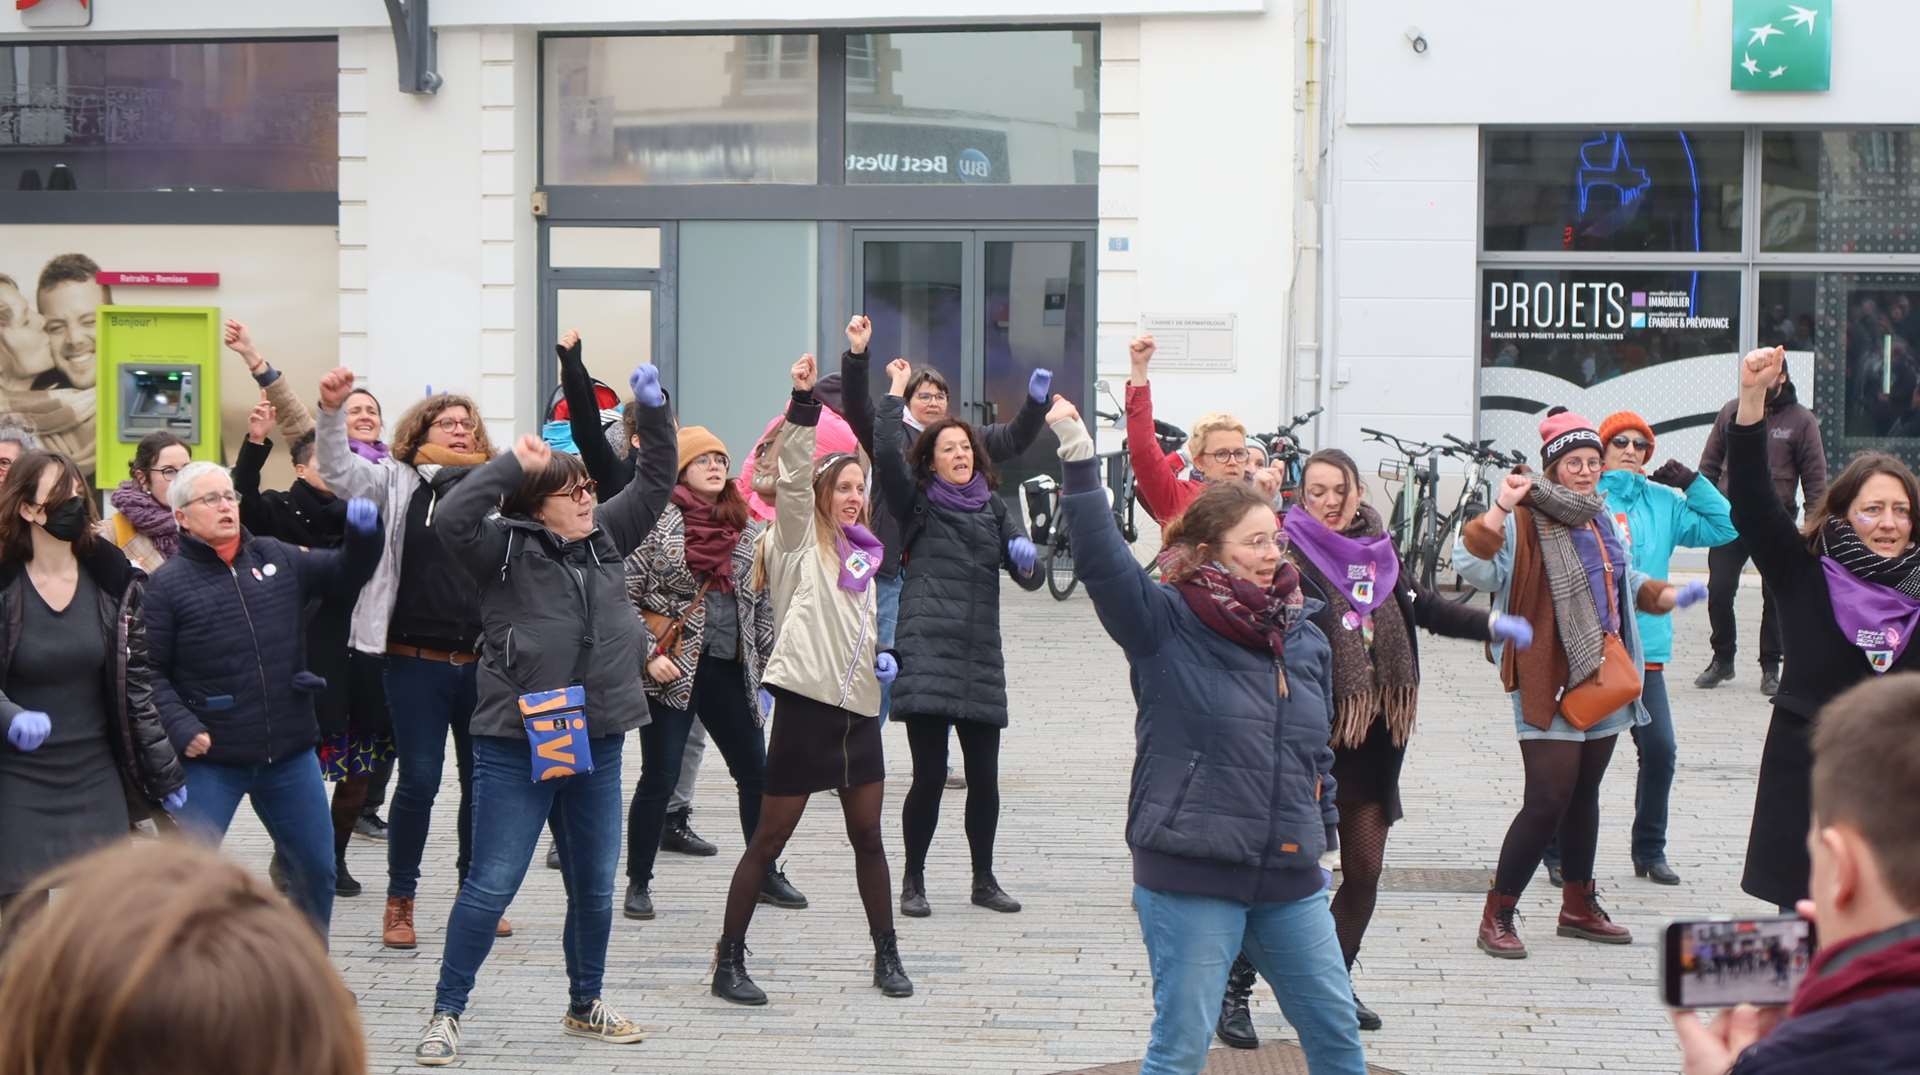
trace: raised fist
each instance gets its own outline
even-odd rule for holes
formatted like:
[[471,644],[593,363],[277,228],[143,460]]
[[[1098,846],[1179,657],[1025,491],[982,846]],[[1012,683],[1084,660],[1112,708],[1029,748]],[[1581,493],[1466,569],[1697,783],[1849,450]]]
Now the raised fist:
[[352,370],[346,367],[337,367],[321,377],[320,386],[320,402],[323,409],[330,411],[337,411],[352,392],[355,384],[355,376]]
[[1507,474],[1496,496],[1496,503],[1504,510],[1511,513],[1530,491],[1533,483],[1531,476],[1520,474]]
[[911,363],[904,358],[897,358],[888,363],[886,370],[891,382],[890,394],[897,395],[903,395],[907,384],[911,376]]
[[1143,370],[1147,367],[1156,351],[1157,346],[1153,336],[1149,334],[1142,334],[1130,340],[1129,349],[1129,355],[1132,365],[1137,369]]
[[810,353],[804,353],[790,368],[790,375],[794,389],[803,392],[810,392],[816,383],[818,371],[815,357]]
[[1076,406],[1062,395],[1055,395],[1045,421],[1050,426],[1065,419],[1080,420],[1080,415]]
[[866,315],[856,314],[848,322],[845,331],[849,346],[849,352],[856,355],[864,354],[872,334],[872,323]]
[[664,391],[661,387],[659,369],[648,362],[635,367],[629,379],[629,385],[636,401],[645,406],[658,407],[665,403]]
[[1778,379],[1785,360],[1785,347],[1772,347],[1755,349],[1743,356],[1740,366],[1740,382],[1742,390],[1771,389]]
[[540,437],[530,434],[522,434],[514,444],[513,453],[525,473],[530,474],[544,469],[551,458],[552,450]]
[[265,442],[275,423],[277,412],[274,406],[264,398],[253,406],[248,416],[247,427],[247,439],[257,445]]

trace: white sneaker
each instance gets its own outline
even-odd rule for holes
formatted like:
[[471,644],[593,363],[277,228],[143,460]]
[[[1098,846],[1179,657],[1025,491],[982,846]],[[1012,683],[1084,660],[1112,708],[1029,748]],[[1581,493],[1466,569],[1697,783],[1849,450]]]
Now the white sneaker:
[[562,1021],[563,1031],[569,1035],[590,1038],[614,1044],[627,1044],[645,1041],[645,1032],[639,1025],[625,1018],[606,1005],[603,1000],[596,998],[585,1017],[575,1016],[570,1010]]
[[415,1052],[416,1063],[425,1066],[444,1066],[453,1063],[458,1055],[460,1035],[459,1016],[446,1012],[436,1012],[432,1017]]

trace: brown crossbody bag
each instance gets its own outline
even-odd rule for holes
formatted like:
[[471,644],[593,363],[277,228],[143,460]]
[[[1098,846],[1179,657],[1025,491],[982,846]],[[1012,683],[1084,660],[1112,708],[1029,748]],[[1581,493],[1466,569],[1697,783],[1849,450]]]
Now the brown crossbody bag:
[[641,615],[650,635],[654,636],[655,642],[650,656],[666,656],[677,662],[680,656],[685,624],[695,608],[702,604],[713,584],[713,577],[709,576],[680,616],[676,618],[642,609]]
[[[1603,639],[1603,657],[1599,668],[1583,682],[1564,691],[1560,700],[1560,714],[1577,730],[1586,731],[1626,705],[1638,699],[1643,691],[1641,677],[1618,632],[1607,632]],[[1590,521],[1601,555],[1609,610],[1618,623],[1621,618],[1617,603],[1613,566],[1599,528]]]

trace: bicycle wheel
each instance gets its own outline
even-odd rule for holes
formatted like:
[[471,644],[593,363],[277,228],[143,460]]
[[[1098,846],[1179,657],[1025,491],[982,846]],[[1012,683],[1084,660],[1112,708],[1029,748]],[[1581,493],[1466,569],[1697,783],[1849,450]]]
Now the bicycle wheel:
[[1431,517],[1424,503],[1416,503],[1413,520],[1407,532],[1408,537],[1406,550],[1402,553],[1404,570],[1410,578],[1430,587],[1432,550],[1429,535],[1433,525]]
[[[1468,506],[1451,518],[1444,532],[1441,553],[1451,562],[1451,552],[1458,539],[1461,527],[1467,522],[1484,514],[1485,508],[1475,512],[1470,501]],[[1453,586],[1442,593],[1451,602],[1463,604],[1471,600],[1479,591],[1456,571],[1453,575]]]
[[1044,564],[1047,588],[1056,600],[1065,601],[1077,586],[1078,581],[1064,526],[1055,530],[1048,548]]

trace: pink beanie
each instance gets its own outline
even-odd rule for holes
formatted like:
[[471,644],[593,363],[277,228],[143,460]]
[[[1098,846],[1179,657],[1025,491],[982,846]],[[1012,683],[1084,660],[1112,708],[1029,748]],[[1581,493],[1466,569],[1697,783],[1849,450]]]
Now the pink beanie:
[[[844,418],[830,408],[822,407],[816,431],[815,461],[835,453],[858,454],[859,446],[856,437]],[[755,471],[755,461],[750,453],[739,478],[739,487],[748,502],[751,514],[762,521],[771,521],[774,517],[774,508],[752,491],[752,481]],[[760,439],[764,440],[783,419],[785,415],[778,415],[768,423]]]
[[1563,456],[1576,449],[1587,446],[1603,453],[1603,443],[1598,432],[1590,421],[1562,406],[1555,406],[1548,411],[1547,417],[1538,425],[1543,444],[1541,451],[1543,469],[1550,470]]

